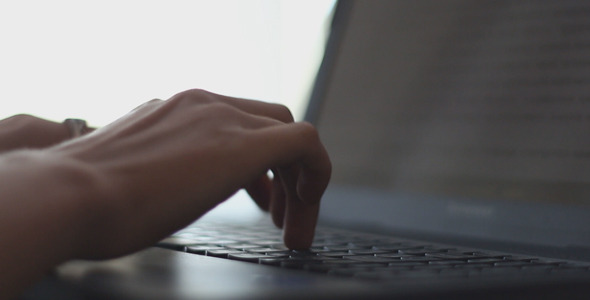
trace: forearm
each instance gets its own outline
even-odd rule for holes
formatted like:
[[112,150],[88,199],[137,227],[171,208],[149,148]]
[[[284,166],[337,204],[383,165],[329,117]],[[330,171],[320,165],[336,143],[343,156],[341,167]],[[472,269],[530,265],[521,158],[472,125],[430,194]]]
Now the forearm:
[[19,151],[0,156],[0,246],[0,295],[14,297],[25,287],[60,263],[75,256],[80,238],[82,238],[90,219],[90,205],[94,201],[85,198],[94,189],[95,183],[90,173],[77,163],[43,151]]

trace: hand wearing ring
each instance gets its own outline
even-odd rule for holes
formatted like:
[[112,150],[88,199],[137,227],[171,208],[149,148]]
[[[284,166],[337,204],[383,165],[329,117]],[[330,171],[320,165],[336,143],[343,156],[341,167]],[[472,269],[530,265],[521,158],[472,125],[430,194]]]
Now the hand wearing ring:
[[63,123],[67,128],[70,134],[71,138],[75,138],[80,136],[84,134],[89,131],[86,121],[82,119],[72,118],[68,118],[63,121]]

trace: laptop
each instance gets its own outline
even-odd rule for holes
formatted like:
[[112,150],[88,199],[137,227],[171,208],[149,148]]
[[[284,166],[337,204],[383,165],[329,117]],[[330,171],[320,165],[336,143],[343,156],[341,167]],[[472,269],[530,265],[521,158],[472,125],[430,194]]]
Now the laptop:
[[478,1],[458,0],[384,1],[341,1],[337,4],[324,57],[310,99],[306,119],[316,125],[334,163],[333,179],[323,199],[320,222],[314,243],[309,251],[290,251],[280,244],[280,231],[271,227],[268,217],[239,220],[206,217],[155,246],[131,255],[107,261],[75,261],[67,263],[23,294],[23,299],[374,299],[442,299],[446,298],[519,299],[589,298],[590,290],[590,3],[584,1]]

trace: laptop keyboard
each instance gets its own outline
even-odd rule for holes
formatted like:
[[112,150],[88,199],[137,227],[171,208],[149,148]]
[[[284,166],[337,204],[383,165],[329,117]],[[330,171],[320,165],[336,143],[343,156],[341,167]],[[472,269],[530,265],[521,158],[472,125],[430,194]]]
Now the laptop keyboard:
[[160,242],[157,246],[196,254],[291,269],[296,269],[336,276],[351,277],[369,280],[393,280],[436,277],[453,277],[510,276],[561,275],[590,276],[590,265],[586,264],[524,256],[489,252],[434,244],[370,234],[323,228],[318,228],[312,247],[304,251],[289,250],[283,245],[281,231],[267,225],[247,228],[222,224],[201,224],[197,223]]

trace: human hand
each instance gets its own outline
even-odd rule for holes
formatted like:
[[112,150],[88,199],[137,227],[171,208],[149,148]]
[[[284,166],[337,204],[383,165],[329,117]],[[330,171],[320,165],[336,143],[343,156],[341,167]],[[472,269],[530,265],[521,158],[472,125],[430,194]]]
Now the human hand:
[[[246,188],[253,198],[262,208],[270,210],[274,223],[284,228],[285,245],[290,248],[308,248],[313,238],[321,197],[329,181],[331,167],[328,155],[320,141],[316,130],[308,123],[296,123],[287,109],[283,106],[222,96],[199,90],[190,90],[176,95],[166,101],[154,100],[143,105],[122,118],[90,134],[48,149],[54,154],[87,165],[101,181],[98,197],[87,197],[90,204],[86,234],[77,255],[82,258],[100,258],[126,254],[150,245],[194,221],[241,188]],[[275,175],[272,180],[267,177],[268,169]]]
[[20,114],[0,121],[0,153],[24,148],[33,149],[39,149],[48,147],[59,143],[71,138],[71,134],[66,126],[62,123],[58,123],[46,120],[29,115]]

